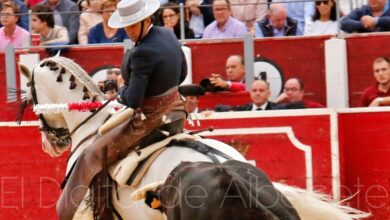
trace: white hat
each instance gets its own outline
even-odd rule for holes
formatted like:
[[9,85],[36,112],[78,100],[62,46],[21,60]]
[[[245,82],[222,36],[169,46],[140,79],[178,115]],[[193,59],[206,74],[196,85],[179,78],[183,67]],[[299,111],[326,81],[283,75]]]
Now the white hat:
[[141,21],[150,16],[157,11],[160,6],[160,2],[157,0],[121,0],[117,5],[117,9],[111,16],[108,22],[109,27],[114,28],[122,28],[136,23]]

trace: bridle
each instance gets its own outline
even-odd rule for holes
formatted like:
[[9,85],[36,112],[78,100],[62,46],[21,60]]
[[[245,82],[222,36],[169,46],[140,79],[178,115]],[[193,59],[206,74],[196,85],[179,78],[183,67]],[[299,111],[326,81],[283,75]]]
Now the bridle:
[[[41,113],[37,115],[42,124],[42,127],[38,128],[41,129],[39,130],[47,134],[48,141],[53,145],[57,146],[61,148],[68,147],[71,142],[71,138],[74,133],[88,121],[109,104],[110,100],[108,100],[108,101],[96,110],[90,115],[80,123],[76,126],[72,132],[67,128],[55,128],[49,125],[46,120],[43,114]],[[31,81],[27,83],[27,86],[31,88],[31,93],[33,104],[37,105],[38,103],[37,95],[35,86],[34,73],[35,67],[32,72]]]

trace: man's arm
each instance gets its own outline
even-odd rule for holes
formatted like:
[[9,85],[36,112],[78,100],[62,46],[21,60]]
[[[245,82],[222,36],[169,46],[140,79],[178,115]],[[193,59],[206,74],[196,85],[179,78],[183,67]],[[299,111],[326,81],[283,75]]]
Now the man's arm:
[[388,96],[386,97],[378,97],[373,100],[368,107],[373,107],[386,106],[390,106],[390,97]]
[[376,26],[381,28],[383,30],[390,30],[390,16],[384,16],[376,18],[378,19],[377,22]]
[[261,29],[260,28],[259,24],[256,22],[255,25],[255,36],[256,38],[260,38],[264,37],[264,35]]
[[136,54],[131,58],[131,68],[132,70],[130,79],[127,85],[120,88],[119,93],[120,97],[120,101],[127,106],[136,109],[140,106],[144,99],[146,88],[149,81],[149,78],[155,66],[154,64],[153,57],[144,52],[140,52]]
[[180,84],[184,81],[186,77],[188,72],[187,65],[186,57],[185,56],[183,50],[181,50],[182,62],[182,67],[181,71],[180,80],[179,84]]
[[365,32],[367,31],[364,27],[360,20],[363,14],[361,8],[358,8],[351,12],[350,13],[350,14],[341,19],[341,29],[346,32],[350,33],[355,32]]
[[246,87],[245,89],[245,84],[240,82],[231,82],[230,85],[229,90],[232,91],[245,91]]
[[80,15],[79,10],[77,3],[71,7],[71,11],[75,13],[70,14],[69,17],[68,29],[69,35],[69,40],[71,44],[73,43],[77,43],[77,39],[80,22],[79,24]]

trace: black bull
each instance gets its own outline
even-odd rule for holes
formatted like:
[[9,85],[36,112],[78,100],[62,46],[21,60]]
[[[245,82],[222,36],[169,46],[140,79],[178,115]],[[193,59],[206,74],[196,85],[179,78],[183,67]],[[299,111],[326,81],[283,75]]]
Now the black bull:
[[[161,209],[167,216],[168,220],[245,220],[253,219],[266,220],[295,220],[300,219],[296,211],[291,204],[272,184],[265,173],[250,164],[232,160],[221,164],[215,164],[207,162],[183,162],[172,171],[163,185],[158,188],[156,196],[160,198]],[[147,201],[151,201],[150,197]]]

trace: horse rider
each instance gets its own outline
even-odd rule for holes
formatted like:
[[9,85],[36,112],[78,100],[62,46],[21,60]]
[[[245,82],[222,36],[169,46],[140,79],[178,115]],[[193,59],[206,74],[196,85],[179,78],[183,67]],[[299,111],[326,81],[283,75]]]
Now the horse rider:
[[[107,178],[106,165],[111,165],[119,158],[123,157],[139,144],[140,140],[162,124],[162,117],[176,108],[182,105],[177,87],[185,78],[187,74],[187,64],[179,42],[172,32],[162,27],[152,26],[151,15],[158,10],[160,4],[158,0],[123,0],[117,4],[117,8],[110,18],[108,25],[113,28],[124,28],[131,40],[135,43],[134,47],[125,53],[122,64],[122,76],[118,80],[119,92],[119,101],[130,108],[135,109],[134,115],[127,121],[114,128],[101,136],[83,151],[76,163],[57,204],[57,212],[61,220],[68,220],[72,219],[79,205],[83,199],[89,187],[97,183],[102,183]],[[95,219],[113,219],[106,201],[92,205]],[[92,198],[95,191],[91,189]],[[141,118],[141,112],[145,117]]]

